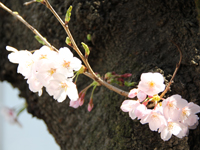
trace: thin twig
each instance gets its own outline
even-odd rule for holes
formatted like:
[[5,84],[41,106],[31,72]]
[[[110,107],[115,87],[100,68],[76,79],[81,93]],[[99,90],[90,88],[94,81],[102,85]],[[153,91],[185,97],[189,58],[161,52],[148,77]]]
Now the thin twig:
[[161,98],[166,94],[170,87],[170,85],[171,85],[174,78],[180,66],[182,59],[182,52],[180,48],[175,42],[171,41],[177,48],[180,54],[180,58],[178,64],[177,63],[176,68],[171,79],[163,93],[160,95],[160,99]]
[[25,2],[24,5],[26,5],[26,6],[36,2],[36,0],[31,0],[33,1]]
[[39,32],[26,21],[16,12],[14,12],[7,7],[1,2],[0,3],[0,7],[1,7],[15,17],[25,25],[27,26],[25,27],[27,27],[36,35],[42,40],[45,44],[46,45],[52,48],[53,50],[58,51],[58,50],[49,43]]
[[84,76],[85,75],[90,78],[94,80],[102,85],[115,92],[123,96],[128,97],[128,92],[122,90],[114,86],[113,86],[110,84],[106,82],[100,78],[95,79],[89,72],[84,72]]
[[86,67],[88,70],[88,72],[86,72],[83,74],[89,77],[97,82],[101,85],[102,85],[115,92],[123,96],[128,97],[128,92],[126,92],[120,89],[115,87],[110,84],[109,84],[96,75],[90,65],[87,59],[88,58],[85,58],[79,49],[71,34],[70,29],[69,31],[68,24],[67,26],[56,12],[51,5],[48,0],[44,0],[44,3],[45,5],[54,15],[63,27],[66,32],[72,43],[72,47],[77,53],[80,57],[86,66]]

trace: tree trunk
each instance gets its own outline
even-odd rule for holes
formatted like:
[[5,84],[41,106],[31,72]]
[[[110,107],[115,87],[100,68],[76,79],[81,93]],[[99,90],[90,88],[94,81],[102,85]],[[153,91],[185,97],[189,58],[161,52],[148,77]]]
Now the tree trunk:
[[[179,60],[179,53],[176,47],[171,41],[179,45],[183,53],[183,59],[179,70],[175,78],[170,90],[166,95],[180,94],[185,99],[200,105],[200,88],[200,72],[199,63],[200,59],[199,40],[199,27],[197,17],[197,13],[194,0],[64,0],[50,0],[50,2],[60,16],[64,19],[67,8],[71,5],[73,6],[72,14],[69,26],[73,36],[79,47],[83,50],[79,43],[84,42],[90,46],[91,52],[89,60],[93,69],[97,72],[103,75],[109,71],[114,71],[119,74],[128,73],[133,73],[131,81],[139,82],[141,73],[152,71],[162,73],[165,77],[165,82],[168,83]],[[195,150],[199,149],[200,133],[200,125],[194,130],[190,130],[189,136],[182,139],[173,136],[169,141],[165,142],[161,140],[159,133],[150,131],[148,125],[141,125],[138,120],[131,120],[127,113],[121,111],[120,106],[125,98],[103,87],[98,88],[95,92],[94,97],[94,107],[91,112],[87,112],[87,103],[89,102],[90,92],[88,92],[84,105],[76,109],[69,107],[69,100],[59,103],[51,98],[45,91],[41,97],[30,91],[26,82],[21,75],[16,73],[17,66],[9,62],[7,58],[8,53],[5,49],[6,44],[20,49],[24,49],[33,50],[42,47],[34,38],[34,34],[20,22],[2,9],[0,9],[0,72],[0,80],[9,82],[20,90],[20,97],[24,97],[28,104],[28,112],[34,116],[44,121],[48,127],[49,131],[63,150],[129,150],[127,149],[139,150],[152,149],[157,150],[166,149]],[[1,0],[4,4],[21,15],[43,35],[53,45],[58,48],[66,46],[65,41],[66,35],[62,27],[46,7],[38,3],[35,3],[28,6],[22,6],[26,0]],[[80,91],[93,81],[82,75],[78,80],[78,88]],[[91,41],[86,40],[89,33],[92,37]],[[123,87],[128,92],[130,88]]]

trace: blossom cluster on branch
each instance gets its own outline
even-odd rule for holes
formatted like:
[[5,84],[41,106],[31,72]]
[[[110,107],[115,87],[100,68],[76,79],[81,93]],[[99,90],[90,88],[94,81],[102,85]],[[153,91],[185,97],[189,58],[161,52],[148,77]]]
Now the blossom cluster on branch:
[[[164,80],[163,76],[159,73],[153,73],[143,73],[141,76],[141,80],[139,83],[138,88],[132,89],[129,93],[129,98],[137,97],[138,100],[125,100],[121,106],[121,110],[125,112],[129,112],[129,116],[133,119],[140,119],[141,124],[149,123],[149,127],[151,131],[157,131],[161,133],[161,137],[165,142],[171,138],[172,134],[180,138],[188,135],[190,129],[195,129],[198,124],[198,116],[195,114],[200,112],[200,107],[192,102],[189,103],[179,95],[173,95],[165,99],[160,97],[161,96],[157,95],[165,89]],[[155,104],[153,109],[148,109],[147,107],[150,102]]]
[[9,60],[13,63],[18,64],[17,72],[22,74],[27,80],[27,82],[29,85],[29,89],[33,92],[38,92],[40,97],[42,93],[42,88],[45,87],[50,96],[51,96],[59,102],[61,102],[66,99],[66,96],[68,96],[72,102],[78,100],[78,92],[75,83],[73,83],[74,71],[77,71],[81,69],[82,65],[81,61],[77,58],[73,56],[72,52],[66,47],[60,48],[58,52],[54,51],[47,46],[43,46],[38,50],[36,50],[33,54],[26,50],[21,50],[19,51],[13,47],[7,46],[6,50],[13,52],[8,55]]
[[[35,29],[29,24],[16,12],[12,11],[0,2],[0,7],[1,7],[17,18],[29,28],[36,35],[37,39],[41,44],[46,45],[37,50],[33,53],[29,51],[23,50],[19,51],[13,47],[7,46],[6,49],[12,52],[7,56],[11,62],[18,64],[17,72],[23,75],[29,85],[29,89],[33,92],[37,92],[41,97],[43,86],[50,95],[59,102],[65,100],[67,96],[70,98],[70,107],[77,108],[83,105],[86,92],[91,87],[93,87],[89,103],[88,104],[88,111],[91,111],[93,107],[93,94],[96,87],[102,85],[115,92],[126,97],[128,96],[130,99],[124,101],[121,106],[121,111],[128,112],[131,119],[139,119],[142,124],[148,123],[150,130],[161,132],[161,137],[165,142],[171,138],[172,134],[180,138],[187,136],[189,132],[189,129],[195,129],[198,124],[198,117],[196,114],[200,112],[200,107],[192,102],[189,103],[178,94],[168,97],[164,99],[163,97],[168,90],[174,78],[181,63],[182,57],[182,53],[179,47],[174,42],[180,53],[180,58],[173,75],[167,87],[165,89],[164,78],[160,73],[143,73],[137,88],[132,89],[129,93],[111,85],[113,83],[123,86],[135,86],[135,82],[127,82],[123,79],[132,76],[128,73],[121,75],[111,72],[106,73],[104,80],[97,74],[95,74],[88,61],[88,57],[90,53],[89,47],[85,43],[81,43],[85,51],[85,56],[80,51],[69,30],[68,24],[70,20],[72,5],[68,10],[65,18],[65,22],[62,20],[50,4],[48,0],[35,0],[32,2],[38,2],[44,4],[54,15],[63,27],[68,36],[66,39],[66,43],[75,50],[81,59],[76,58],[68,48],[64,47],[58,50],[54,47]],[[76,77],[82,73],[90,78],[94,81],[80,92],[79,95],[77,90],[76,85],[72,80]],[[5,109],[3,113],[10,122],[16,122],[17,120],[12,110]],[[153,105],[153,108],[150,109],[149,105]],[[164,92],[159,97],[160,92]],[[133,100],[136,96],[138,100]],[[81,60],[82,60],[85,66],[83,66]]]

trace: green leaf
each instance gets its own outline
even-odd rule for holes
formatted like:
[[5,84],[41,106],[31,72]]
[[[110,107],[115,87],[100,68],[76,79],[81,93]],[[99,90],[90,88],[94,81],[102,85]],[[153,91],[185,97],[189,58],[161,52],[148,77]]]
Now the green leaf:
[[65,24],[69,24],[68,23],[70,20],[72,8],[72,6],[70,6],[67,11],[65,18]]
[[133,86],[137,83],[135,82],[129,82],[125,81],[124,84],[124,85],[128,87]]
[[42,0],[36,0],[36,2],[38,2],[42,3],[44,1]]
[[[40,37],[36,35],[35,38],[40,44],[45,45],[45,42],[41,40],[41,38]],[[46,39],[46,38],[45,37],[45,39]]]
[[89,34],[87,34],[87,40],[90,41],[91,41],[91,35]]
[[18,12],[14,11],[13,13],[17,15],[18,15]]
[[65,41],[67,45],[71,46],[72,45],[71,41],[69,37],[67,37]]
[[90,53],[89,47],[85,44],[86,43],[81,42],[82,45],[85,50],[85,56],[88,57]]

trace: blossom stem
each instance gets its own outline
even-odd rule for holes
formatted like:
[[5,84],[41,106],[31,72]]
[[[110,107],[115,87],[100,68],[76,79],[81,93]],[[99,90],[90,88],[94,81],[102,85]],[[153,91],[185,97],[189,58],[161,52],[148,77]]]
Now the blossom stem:
[[90,65],[87,58],[85,57],[84,56],[81,52],[76,44],[76,43],[73,38],[73,36],[72,36],[70,31],[68,25],[67,26],[64,22],[56,12],[51,5],[48,0],[44,0],[46,6],[54,15],[63,27],[67,34],[72,44],[72,48],[75,50],[86,66],[88,70],[89,71],[84,73],[84,74],[94,80],[100,84],[117,93],[123,96],[128,97],[128,92],[126,92],[111,85],[106,82],[96,75]]
[[21,16],[16,12],[14,12],[7,7],[1,2],[0,3],[0,7],[2,8],[15,17],[20,21],[27,27],[36,35],[42,40],[45,44],[46,45],[52,48],[53,50],[58,51],[58,50],[49,43],[38,31],[25,20],[24,20],[22,16]]
[[166,94],[170,87],[170,85],[171,85],[174,78],[180,66],[182,59],[182,52],[180,48],[175,42],[171,41],[177,48],[180,54],[180,58],[178,64],[176,66],[175,70],[171,79],[167,86],[163,92],[160,96],[161,99],[165,94]]

